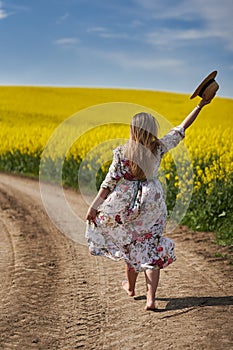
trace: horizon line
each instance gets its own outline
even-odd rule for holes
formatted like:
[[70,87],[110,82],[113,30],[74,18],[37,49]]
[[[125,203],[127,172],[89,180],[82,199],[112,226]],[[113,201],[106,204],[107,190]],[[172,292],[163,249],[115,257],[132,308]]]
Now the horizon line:
[[[91,85],[93,86],[85,85],[70,85],[66,84],[62,85],[53,84],[55,85],[49,84],[0,84],[0,87],[19,87],[44,88],[67,88],[88,89],[105,89],[124,90],[145,91],[163,93],[175,94],[191,96],[192,92],[191,93],[179,91],[161,90],[149,88],[135,87],[130,87],[110,86],[103,86]],[[233,97],[229,96],[220,95],[216,95],[217,98],[220,98],[233,99]]]

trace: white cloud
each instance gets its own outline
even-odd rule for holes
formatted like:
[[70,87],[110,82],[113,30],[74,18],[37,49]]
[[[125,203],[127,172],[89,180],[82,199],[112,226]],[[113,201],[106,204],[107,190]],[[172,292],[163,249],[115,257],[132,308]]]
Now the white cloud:
[[[233,27],[232,22],[233,4],[233,0],[194,0],[196,1],[190,0],[171,1],[163,0],[161,3],[153,0],[134,0],[137,5],[141,8],[143,18],[156,19],[163,19],[168,20],[164,32],[158,32],[163,42],[163,38],[169,39],[167,34],[172,35],[174,44],[176,40],[195,40],[203,38],[216,38],[222,40],[225,47],[229,50],[233,51]],[[183,35],[177,30],[169,28],[169,20],[174,20],[172,19],[193,23],[193,30],[184,31]],[[148,38],[151,34],[155,42],[156,35],[152,33],[148,35]],[[199,22],[199,28],[197,28],[197,22]]]
[[207,30],[212,32],[214,37],[219,38],[225,42],[226,46],[229,50],[233,51],[233,27],[232,22],[233,4],[232,0],[223,0],[219,1],[215,0],[201,1],[203,0],[197,0],[197,6],[201,9],[200,13],[201,13],[206,22],[206,26]]
[[9,15],[5,10],[1,9],[0,10],[0,20],[7,18]]
[[141,28],[139,27],[143,26],[143,21],[135,19],[136,20],[134,20],[130,23],[130,27],[133,28]]
[[61,38],[53,41],[53,44],[60,46],[71,46],[76,44],[80,42],[81,41],[77,38],[69,37],[64,37],[66,38]]
[[145,36],[146,42],[155,46],[164,46],[174,48],[172,47],[182,46],[187,44],[190,45],[190,41],[195,40],[199,40],[211,38],[214,36],[218,36],[217,32],[213,33],[213,31],[204,31],[201,29],[178,30],[171,29],[161,29],[163,30],[147,33]]
[[103,27],[97,26],[99,27],[92,27],[87,29],[87,32],[95,32],[100,33],[105,32],[108,30],[104,27]]
[[136,69],[150,71],[150,70],[154,70],[159,71],[157,70],[161,69],[169,67],[169,69],[183,67],[184,62],[180,60],[174,59],[153,58],[139,57],[135,57],[132,55],[122,52],[97,52],[96,54],[103,57],[103,59],[108,59],[106,60],[110,61],[116,65],[123,67],[125,69]]
[[[0,1],[0,20],[6,19],[7,18],[12,15],[14,15],[20,12],[24,12],[29,10],[29,8],[25,6],[22,6],[11,4],[6,3],[2,1]],[[12,11],[8,11],[9,8]]]
[[2,7],[4,6],[2,1],[0,1],[0,20],[2,20],[8,17],[13,14],[12,12],[8,12]]
[[96,33],[100,36],[99,37],[110,39],[128,39],[129,37],[129,35],[125,33],[115,33],[108,30],[108,28],[104,27],[90,27],[92,28],[88,28],[87,31],[89,33]]
[[103,38],[112,39],[127,39],[131,37],[128,34],[124,33],[114,33],[108,32],[104,32],[99,35]]
[[57,23],[60,24],[67,20],[69,17],[70,16],[69,13],[66,13],[63,15],[59,18],[58,17]]
[[[168,19],[172,19],[181,18],[184,20],[192,19],[192,16],[193,12],[196,8],[195,1],[185,0],[174,1],[172,2],[168,0],[159,1],[149,0],[134,0],[136,4],[140,6],[143,10],[145,10],[148,16],[148,18]],[[143,11],[142,14],[143,16]]]

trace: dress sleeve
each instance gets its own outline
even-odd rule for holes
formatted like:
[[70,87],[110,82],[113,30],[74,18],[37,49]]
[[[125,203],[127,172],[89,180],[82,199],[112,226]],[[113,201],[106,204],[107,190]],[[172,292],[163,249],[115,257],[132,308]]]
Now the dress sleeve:
[[163,154],[167,152],[171,149],[177,146],[181,140],[185,137],[185,131],[183,127],[181,126],[177,126],[172,129],[162,138],[160,140],[162,148],[162,152]]
[[104,180],[101,185],[102,188],[109,188],[111,192],[112,191],[113,191],[117,183],[122,177],[123,176],[121,172],[120,153],[119,147],[113,151],[113,159],[108,171],[108,172]]

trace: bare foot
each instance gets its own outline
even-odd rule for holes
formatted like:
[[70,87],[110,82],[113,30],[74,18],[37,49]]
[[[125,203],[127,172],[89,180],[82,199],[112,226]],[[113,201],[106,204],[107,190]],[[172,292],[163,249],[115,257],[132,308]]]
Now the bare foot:
[[155,304],[155,301],[147,301],[145,308],[145,310],[150,310],[155,311],[157,308]]
[[133,297],[135,294],[134,290],[130,291],[132,290],[129,290],[129,285],[127,280],[123,280],[122,282],[122,286],[125,291],[126,291],[129,296]]

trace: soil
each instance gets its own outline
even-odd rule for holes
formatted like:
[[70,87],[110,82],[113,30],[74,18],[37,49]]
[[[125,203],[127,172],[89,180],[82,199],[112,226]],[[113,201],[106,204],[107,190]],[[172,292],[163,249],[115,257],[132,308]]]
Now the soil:
[[[87,246],[76,242],[59,230],[50,219],[45,210],[40,195],[38,181],[0,173],[0,229],[1,235],[0,258],[0,349],[38,350],[57,349],[67,350],[78,349],[158,349],[162,350],[177,349],[233,349],[233,303],[231,251],[227,248],[215,246],[213,233],[192,232],[186,227],[179,226],[170,236],[175,240],[177,261],[162,271],[157,294],[158,311],[144,311],[145,301],[145,287],[144,274],[139,274],[135,297],[129,297],[121,287],[121,282],[124,277],[124,263],[91,256],[89,255]],[[64,193],[76,211],[84,219],[87,207],[83,204],[81,195],[74,191],[67,189]],[[74,228],[83,236],[84,225],[80,225]]]

